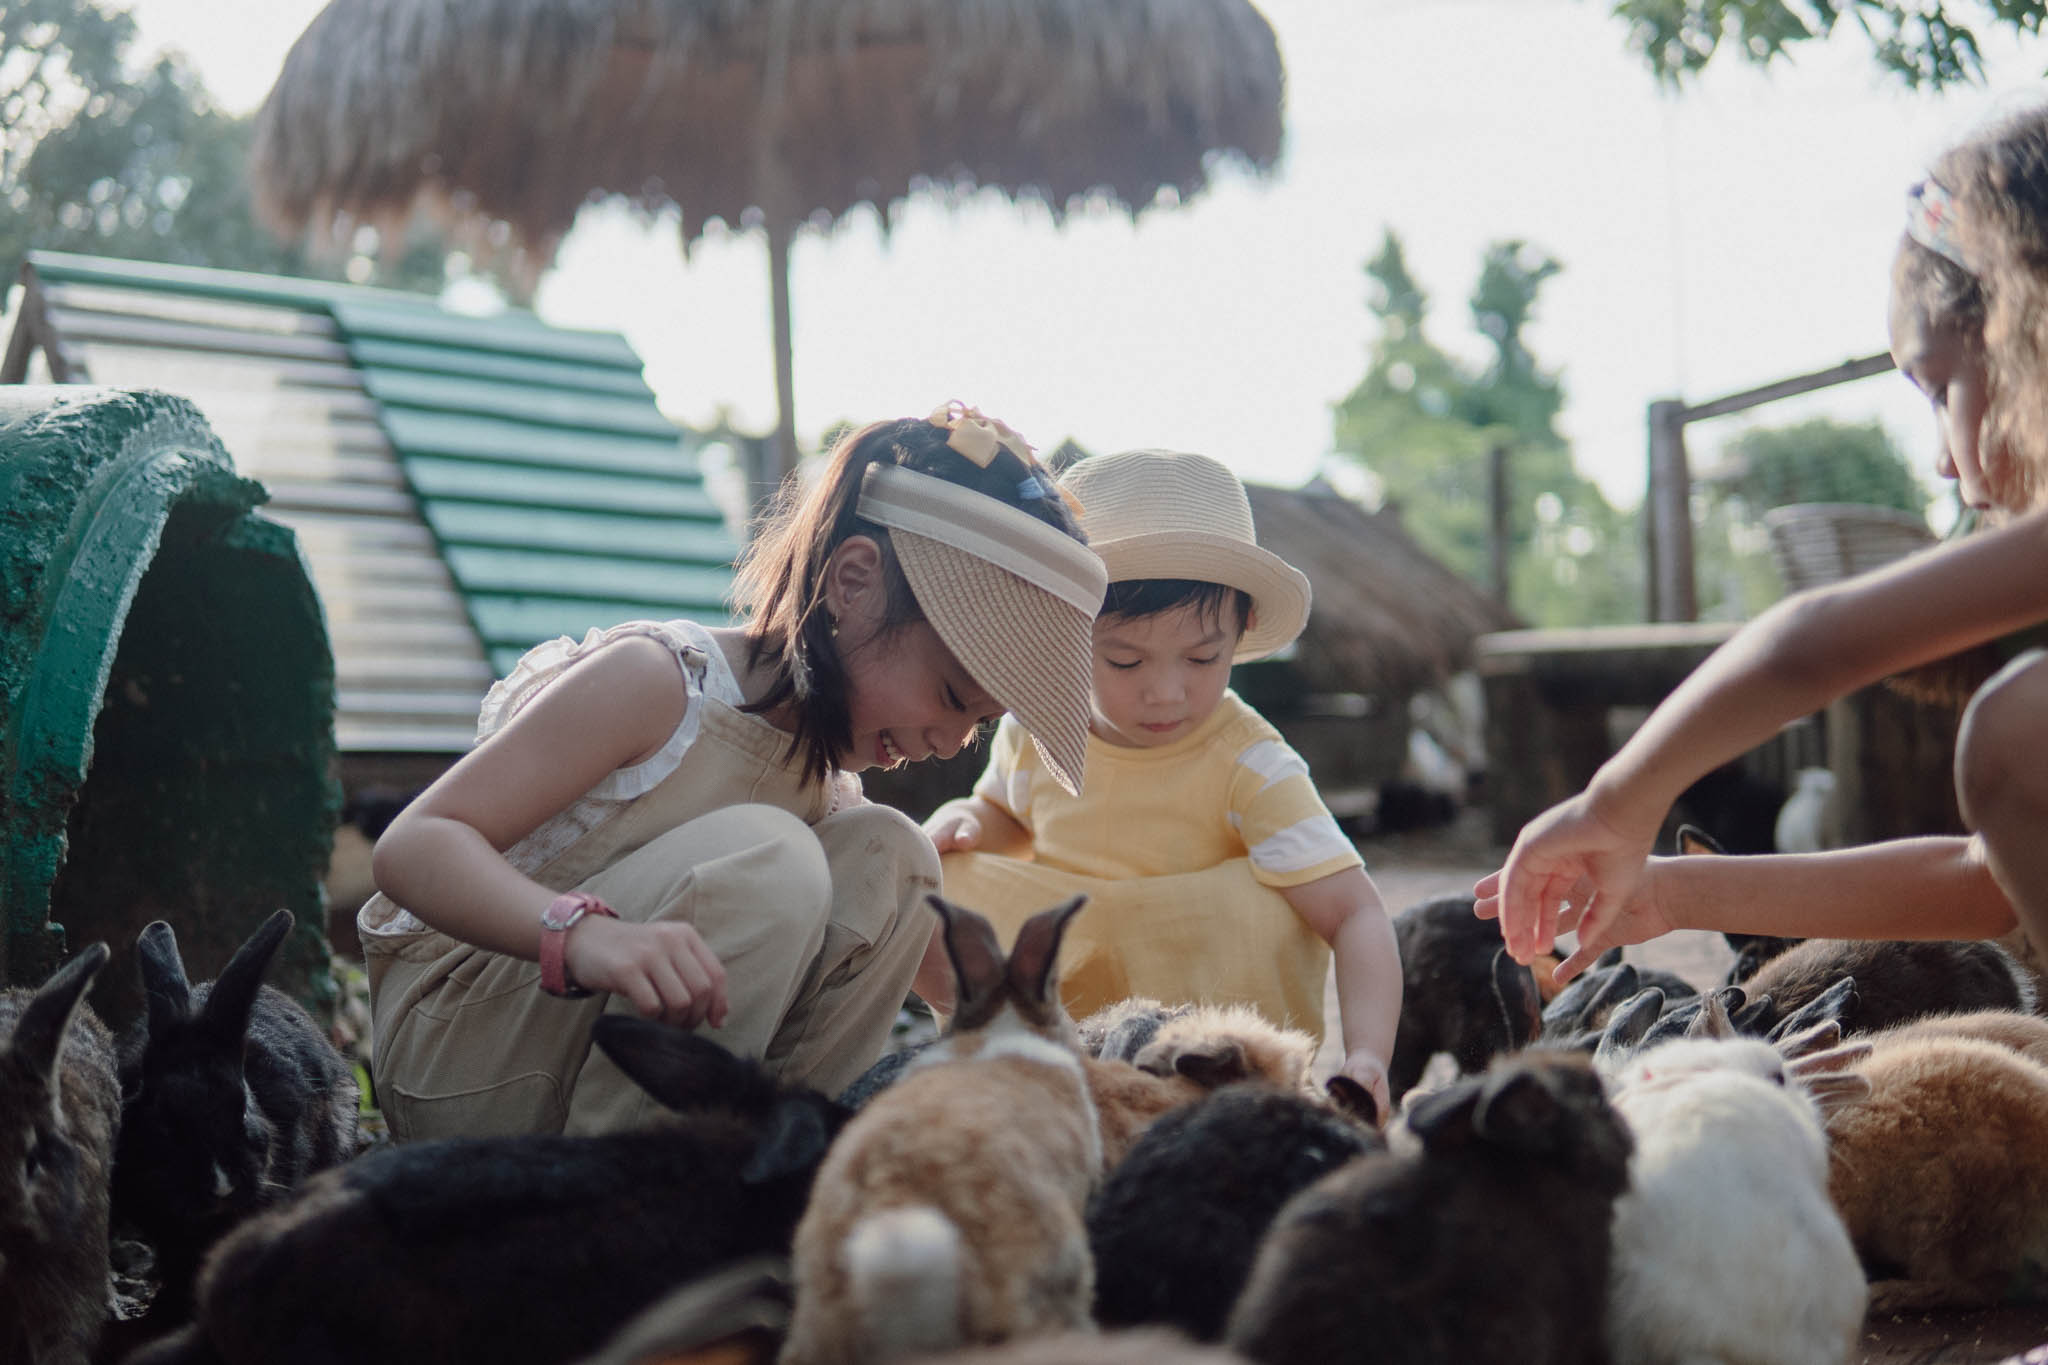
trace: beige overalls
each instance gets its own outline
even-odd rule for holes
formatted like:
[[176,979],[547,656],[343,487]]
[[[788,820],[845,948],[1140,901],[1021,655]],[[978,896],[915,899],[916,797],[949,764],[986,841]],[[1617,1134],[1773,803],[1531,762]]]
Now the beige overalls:
[[[547,888],[593,893],[628,920],[681,919],[693,924],[726,969],[729,1013],[723,1028],[702,1031],[739,1054],[763,1059],[779,1076],[836,1094],[879,1057],[936,921],[923,898],[938,887],[937,854],[916,824],[892,808],[861,803],[833,813],[830,786],[803,782],[785,758],[788,735],[716,698],[693,691],[696,729],[674,770],[644,793],[620,804],[536,867],[522,866],[522,840],[506,856]],[[592,1024],[603,1011],[632,1012],[624,997],[557,998],[539,990],[539,964],[477,948],[426,927],[379,893],[358,916],[373,996],[373,1078],[393,1135],[401,1140],[525,1133],[613,1131],[643,1123],[659,1106],[591,1044]],[[678,659],[699,679],[708,665],[700,646],[681,645]],[[648,630],[676,646],[674,631]]]

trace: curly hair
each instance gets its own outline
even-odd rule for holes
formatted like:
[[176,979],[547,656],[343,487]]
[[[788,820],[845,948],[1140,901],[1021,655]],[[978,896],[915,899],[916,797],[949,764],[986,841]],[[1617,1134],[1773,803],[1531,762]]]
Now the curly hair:
[[1895,302],[1914,309],[1925,330],[1955,337],[1983,359],[1988,389],[1981,441],[1986,451],[2007,453],[1984,470],[1994,496],[2007,513],[2031,508],[2048,495],[2048,103],[2006,116],[1947,151],[1931,166],[1931,178],[1947,189],[1955,201],[1958,239],[1969,270],[1907,237],[1902,240],[1892,270]]
[[870,537],[882,551],[886,600],[876,640],[926,619],[896,558],[887,529],[858,516],[857,505],[864,473],[871,464],[898,465],[979,491],[1032,515],[1085,543],[1086,537],[1064,503],[1053,497],[1023,498],[1029,469],[1015,454],[1004,448],[983,468],[948,446],[949,430],[923,418],[879,421],[843,437],[829,454],[823,474],[807,485],[793,477],[785,481],[769,514],[739,560],[731,596],[736,613],[745,618],[749,669],[767,664],[770,682],[763,695],[743,709],[760,715],[790,706],[795,723],[788,751],[808,780],[821,781],[844,760],[852,741],[846,666],[824,601],[827,563],[839,545],[852,536]]

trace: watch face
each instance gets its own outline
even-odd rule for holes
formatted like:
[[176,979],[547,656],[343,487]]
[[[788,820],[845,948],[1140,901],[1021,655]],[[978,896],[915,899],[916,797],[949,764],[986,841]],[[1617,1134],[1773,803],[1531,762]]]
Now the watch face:
[[545,928],[557,930],[566,930],[582,917],[586,908],[582,900],[568,901],[557,899],[544,910],[541,921]]

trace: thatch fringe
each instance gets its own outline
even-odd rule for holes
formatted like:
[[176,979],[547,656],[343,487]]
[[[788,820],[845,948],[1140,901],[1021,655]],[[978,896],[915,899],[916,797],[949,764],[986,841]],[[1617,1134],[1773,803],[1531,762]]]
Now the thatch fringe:
[[400,221],[419,208],[501,224],[497,242],[547,255],[587,200],[621,194],[651,210],[679,206],[687,243],[712,218],[732,224],[836,218],[863,202],[887,208],[926,183],[957,192],[989,186],[1063,210],[1097,194],[1139,211],[1168,189],[1184,198],[1202,190],[1219,155],[1269,170],[1281,150],[1282,69],[1273,31],[1248,0],[332,0],[295,44],[259,117],[253,169],[261,210],[285,233]]
[[1259,542],[1309,576],[1314,594],[1311,617],[1292,664],[1314,691],[1403,697],[1438,686],[1474,663],[1474,643],[1480,634],[1523,627],[1526,623],[1421,547],[1392,512],[1372,513],[1317,482],[1296,490],[1247,484]]

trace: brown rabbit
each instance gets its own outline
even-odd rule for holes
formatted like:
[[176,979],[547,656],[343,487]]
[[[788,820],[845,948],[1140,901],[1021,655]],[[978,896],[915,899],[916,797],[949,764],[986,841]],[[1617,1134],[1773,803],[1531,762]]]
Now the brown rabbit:
[[1937,1306],[1986,1306],[2010,1299],[2048,1299],[2048,1084],[2048,1067],[1994,1041],[1920,1034],[1915,1027],[1871,1038],[1872,1054],[1855,1069],[1872,1087],[1868,1098],[1839,1110],[1829,1118],[1831,1192],[1870,1280],[1872,1310],[1904,1311]]
[[822,1165],[794,1241],[795,1313],[781,1359],[787,1365],[865,1365],[922,1353],[1088,1327],[1094,1278],[1082,1211],[1102,1168],[1102,1142],[1074,1026],[1060,1003],[1055,968],[1062,935],[1084,898],[1035,914],[1022,925],[1007,961],[987,919],[932,896],[959,987],[952,1032],[848,1124]]
[[1313,1093],[1308,1077],[1316,1041],[1303,1031],[1280,1028],[1246,1005],[1187,1005],[1154,1030],[1132,1063],[1085,1055],[1083,1062],[1102,1137],[1104,1171],[1113,1170],[1148,1127],[1169,1112],[1187,1106],[1229,1084],[1252,1081],[1295,1092]]

